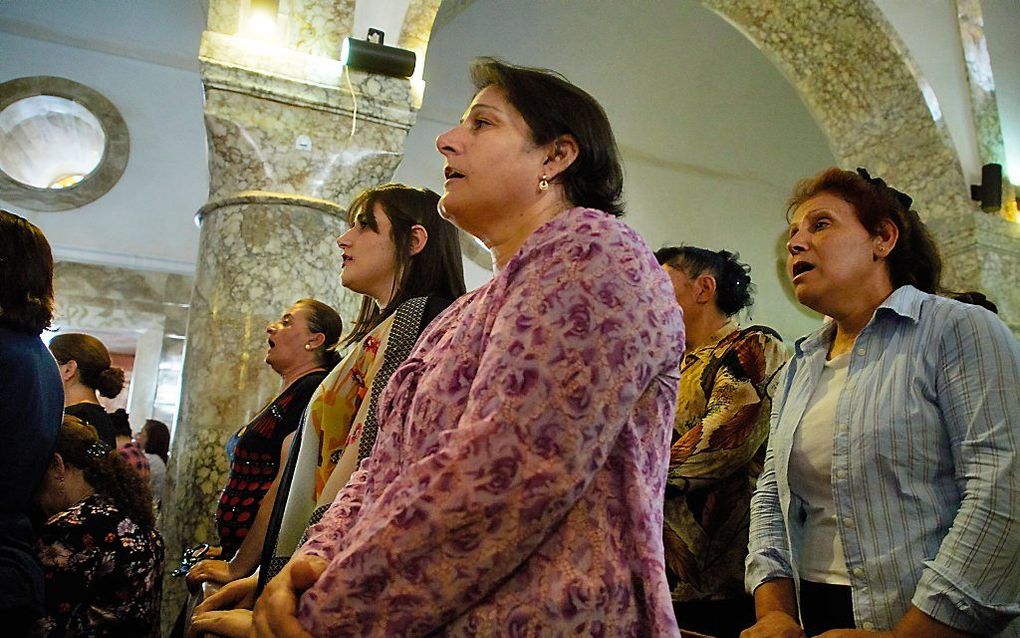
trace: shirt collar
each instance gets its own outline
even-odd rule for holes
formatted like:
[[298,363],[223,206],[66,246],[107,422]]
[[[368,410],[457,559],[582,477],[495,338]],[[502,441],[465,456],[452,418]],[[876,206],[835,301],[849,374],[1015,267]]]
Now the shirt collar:
[[[919,319],[922,304],[927,295],[923,292],[910,285],[904,285],[895,290],[877,307],[872,319],[868,322],[868,326],[884,316],[897,316],[916,323]],[[835,323],[827,320],[823,325],[814,331],[795,341],[795,352],[799,355],[811,352],[823,346],[827,348],[832,339],[835,328]]]

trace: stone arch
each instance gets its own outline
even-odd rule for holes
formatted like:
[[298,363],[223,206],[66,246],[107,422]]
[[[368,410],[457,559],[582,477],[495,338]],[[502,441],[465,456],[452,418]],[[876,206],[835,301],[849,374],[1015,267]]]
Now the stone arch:
[[[699,0],[745,35],[785,76],[801,96],[829,143],[836,161],[843,167],[863,166],[912,195],[916,208],[939,242],[944,263],[943,284],[953,289],[981,289],[999,302],[1001,317],[1020,335],[1020,292],[1005,284],[1020,265],[1020,231],[1015,225],[985,214],[970,200],[968,184],[931,87],[922,75],[899,36],[873,0],[806,0],[798,3],[775,0]],[[427,46],[430,34],[471,5],[473,0],[410,0],[408,11],[401,40]]]

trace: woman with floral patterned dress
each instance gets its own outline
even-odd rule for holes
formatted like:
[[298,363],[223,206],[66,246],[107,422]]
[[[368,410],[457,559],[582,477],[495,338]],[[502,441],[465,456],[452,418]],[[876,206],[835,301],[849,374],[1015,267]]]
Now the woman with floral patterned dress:
[[151,497],[148,486],[117,452],[98,439],[94,429],[72,416],[67,416],[57,435],[56,449],[36,495],[37,506],[49,517],[42,528],[36,547],[38,559],[44,574],[45,614],[36,626],[35,635],[43,637],[141,637],[158,635],[160,594],[164,552],[162,541],[155,528]]
[[325,636],[678,636],[663,564],[662,507],[683,334],[682,320],[667,279],[644,240],[615,218],[621,211],[622,173],[608,120],[595,99],[552,73],[482,59],[472,69],[477,92],[460,125],[438,137],[437,147],[447,160],[442,215],[490,247],[496,271],[494,279],[455,302],[426,329],[379,399],[376,446],[292,559],[269,584],[254,608],[254,636]]

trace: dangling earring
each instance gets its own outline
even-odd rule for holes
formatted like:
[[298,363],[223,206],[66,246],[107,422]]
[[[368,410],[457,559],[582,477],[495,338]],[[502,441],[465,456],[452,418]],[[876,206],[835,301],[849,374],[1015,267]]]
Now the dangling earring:
[[548,190],[549,186],[548,176],[544,175],[540,178],[539,185],[539,190],[544,192],[544,191]]

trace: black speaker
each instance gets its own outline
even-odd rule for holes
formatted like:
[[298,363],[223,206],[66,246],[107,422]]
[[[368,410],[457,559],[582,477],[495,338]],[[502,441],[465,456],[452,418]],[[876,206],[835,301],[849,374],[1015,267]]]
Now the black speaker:
[[378,74],[401,78],[407,78],[413,75],[416,62],[416,56],[414,52],[366,40],[360,40],[347,37],[343,40],[340,57],[340,62],[352,68]]
[[1002,164],[993,163],[982,165],[982,180],[980,185],[971,185],[971,199],[979,202],[983,211],[990,213],[1000,211],[1002,204]]

